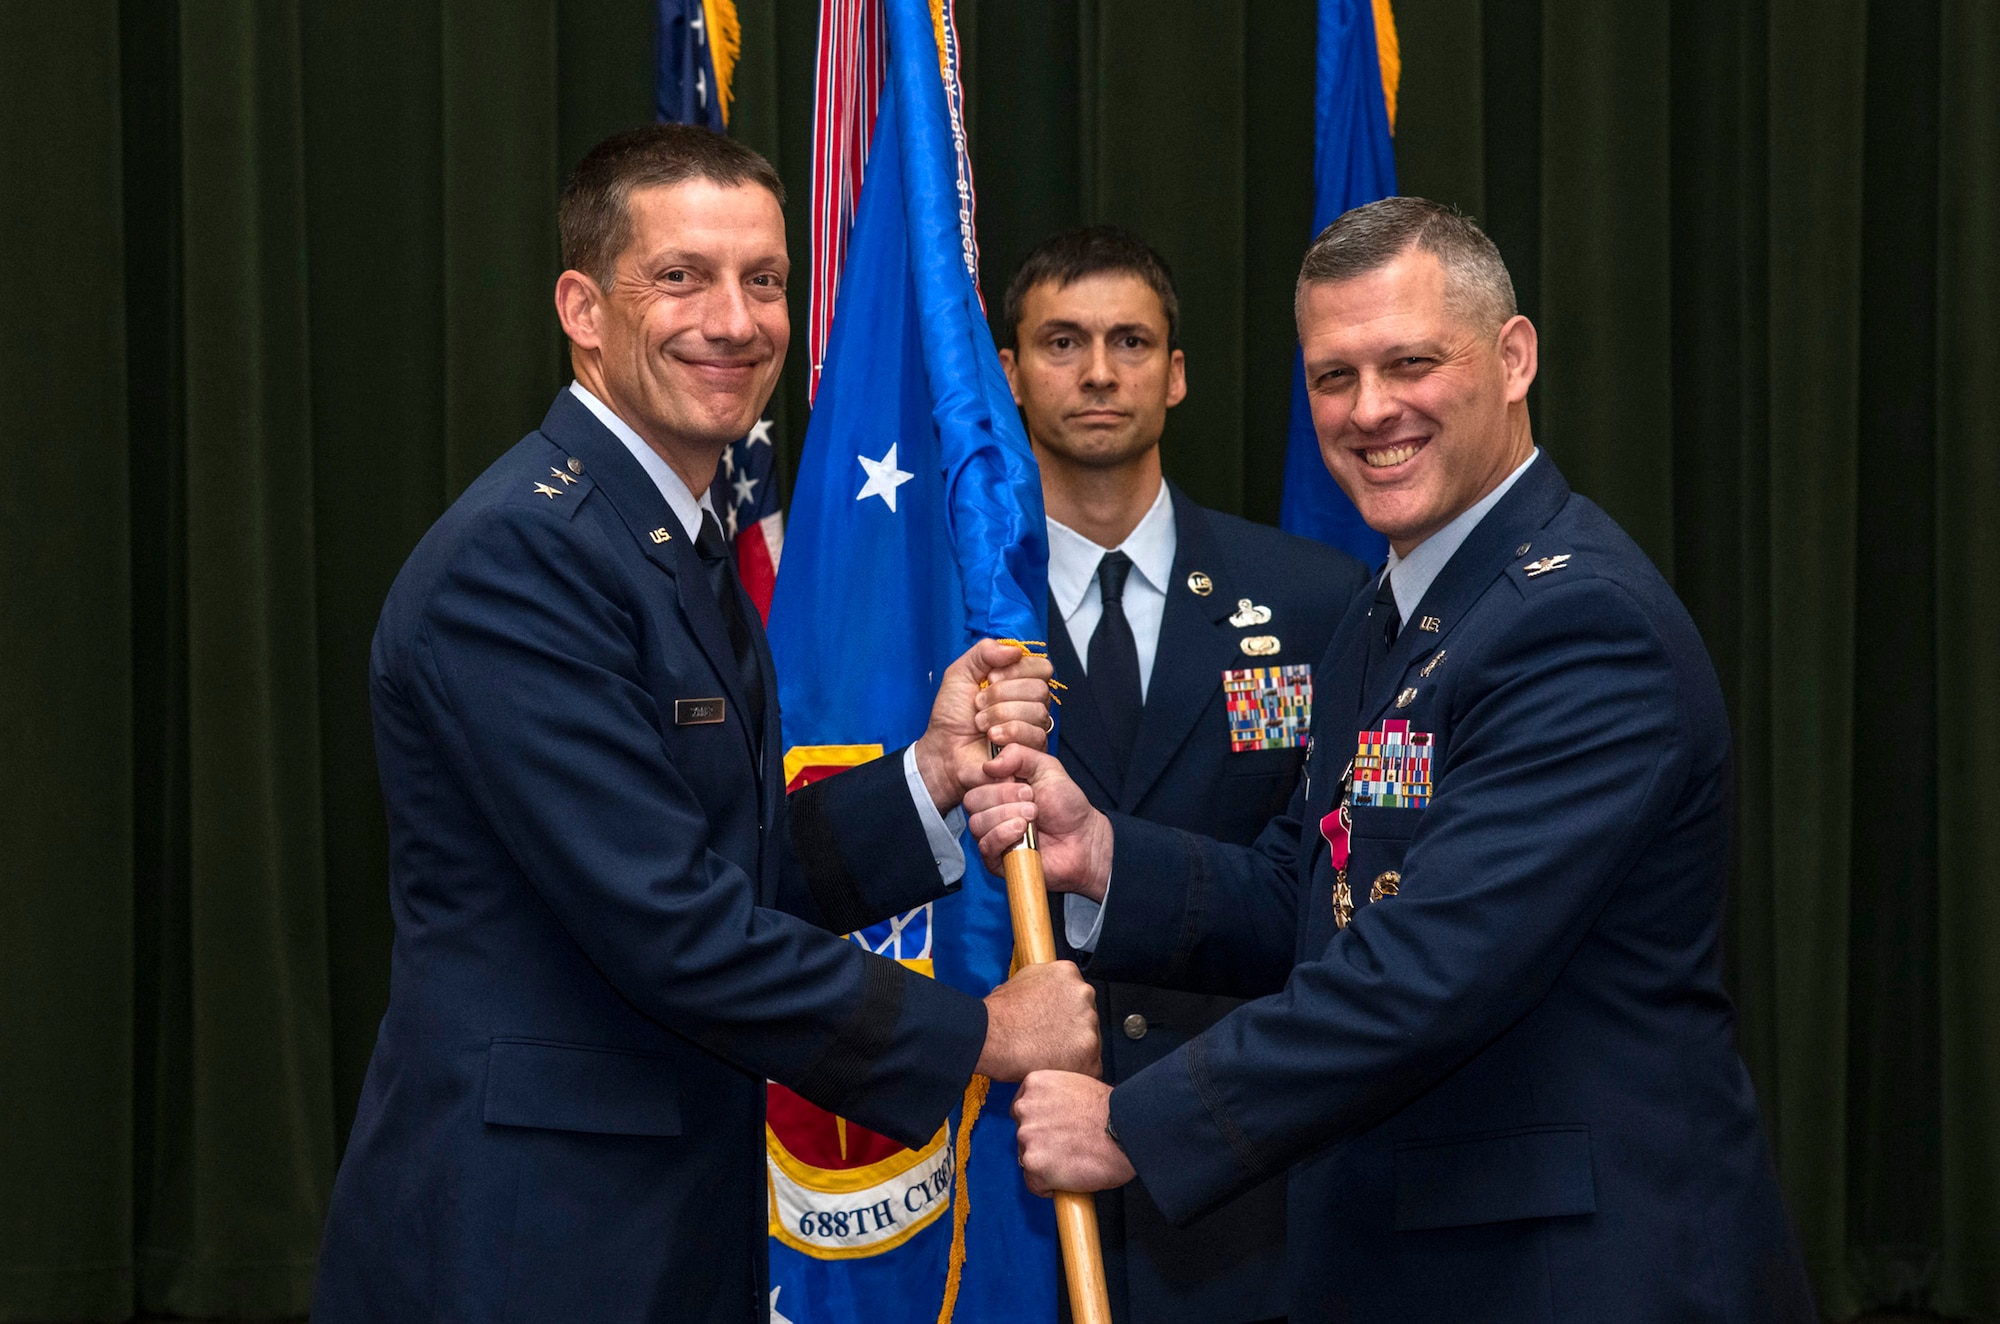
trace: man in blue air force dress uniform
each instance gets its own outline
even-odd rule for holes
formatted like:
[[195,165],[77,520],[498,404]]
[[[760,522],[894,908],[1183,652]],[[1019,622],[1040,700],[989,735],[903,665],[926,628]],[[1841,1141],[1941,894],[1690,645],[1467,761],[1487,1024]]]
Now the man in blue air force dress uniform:
[[1390,199],[1348,212],[1317,239],[1301,271],[1298,316],[1316,429],[1329,470],[1393,550],[1384,575],[1349,606],[1318,674],[1313,747],[1299,791],[1250,849],[1092,808],[1053,759],[1020,749],[999,762],[1032,773],[1030,787],[992,785],[966,797],[985,850],[999,849],[1033,816],[1051,883],[1104,903],[1089,974],[1232,992],[1256,999],[1116,1089],[1060,1071],[1032,1074],[1016,1101],[1022,1162],[1036,1188],[1103,1189],[1137,1178],[1169,1218],[1186,1222],[1273,1174],[1290,1171],[1290,1313],[1293,1321],[1809,1321],[1814,1310],[1735,1038],[1718,960],[1729,852],[1730,748],[1722,697],[1694,624],[1642,552],[1534,448],[1525,404],[1537,350],[1496,250],[1463,217],[1418,199]]
[[1031,739],[1044,722],[1047,664],[988,641],[946,671],[931,727],[916,745],[784,800],[774,674],[757,615],[737,582],[706,494],[721,450],[755,421],[775,382],[788,338],[781,189],[767,162],[707,130],[660,125],[617,136],[587,155],[564,192],[558,305],[577,377],[533,431],[471,486],[417,547],[388,597],[374,644],[372,685],[378,752],[392,834],[393,986],[325,1229],[314,1320],[760,1321],[766,1318],[765,1078],[910,1145],[928,1140],[977,1070],[1007,1078],[1039,1064],[1096,1069],[1095,1013],[1074,966],[1006,984],[982,1003],[837,937],[955,887],[959,850],[942,816],[980,773],[986,739]]
[[[1177,293],[1165,262],[1138,238],[1107,226],[1053,235],[1026,258],[1009,287],[1003,321],[1015,345],[1000,352],[1041,468],[1050,542],[1050,654],[1065,685],[1059,752],[1064,768],[1096,806],[1246,845],[1289,800],[1308,742],[1313,668],[1366,568],[1336,549],[1198,506],[1162,477],[1160,447],[1166,414],[1186,393]],[[1284,1314],[1284,1185],[1274,1178],[1182,1229],[1169,1223],[1139,1184],[1100,1193],[1097,1200],[1112,1312],[1119,1324],[1243,1324]],[[1234,998],[1095,980],[1107,1081],[1125,1081],[1240,1005]]]

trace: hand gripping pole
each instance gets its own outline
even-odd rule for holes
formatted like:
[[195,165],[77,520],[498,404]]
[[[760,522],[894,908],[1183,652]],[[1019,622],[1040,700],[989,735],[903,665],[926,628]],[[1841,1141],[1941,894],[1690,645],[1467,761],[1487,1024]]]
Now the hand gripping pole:
[[[1107,1286],[1093,1197],[1086,1193],[1056,1192],[1054,1202],[1072,1316],[1076,1324],[1110,1324]],[[1032,822],[1022,840],[1004,856],[1004,869],[1016,949],[1022,964],[1047,964],[1057,959],[1045,880]]]

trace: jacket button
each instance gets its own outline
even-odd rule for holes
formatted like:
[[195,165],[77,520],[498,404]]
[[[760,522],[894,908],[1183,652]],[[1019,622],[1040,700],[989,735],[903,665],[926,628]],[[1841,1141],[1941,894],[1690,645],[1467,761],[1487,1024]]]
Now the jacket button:
[[1134,1013],[1127,1016],[1122,1023],[1123,1032],[1129,1039],[1136,1040],[1142,1039],[1147,1033],[1149,1028],[1146,1018],[1142,1014]]

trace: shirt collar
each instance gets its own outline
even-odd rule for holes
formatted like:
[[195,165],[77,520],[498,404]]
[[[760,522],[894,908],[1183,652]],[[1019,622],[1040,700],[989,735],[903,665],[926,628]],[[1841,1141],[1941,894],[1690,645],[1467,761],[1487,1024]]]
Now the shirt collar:
[[1541,452],[1538,446],[1530,456],[1488,494],[1418,545],[1407,556],[1399,557],[1392,549],[1389,553],[1386,572],[1393,575],[1391,582],[1400,617],[1408,620],[1440,572],[1477,525],[1505,495]]
[[673,469],[621,418],[579,382],[572,381],[569,389],[628,450],[640,464],[669,505],[691,542],[698,540],[704,511],[713,513],[710,491],[705,489],[697,498]]
[[1163,595],[1171,575],[1176,546],[1176,525],[1171,498],[1164,480],[1151,507],[1135,528],[1117,548],[1107,549],[1051,517],[1048,521],[1050,553],[1049,584],[1054,603],[1063,619],[1071,618],[1097,574],[1098,565],[1107,550],[1123,551],[1133,562],[1134,570]]

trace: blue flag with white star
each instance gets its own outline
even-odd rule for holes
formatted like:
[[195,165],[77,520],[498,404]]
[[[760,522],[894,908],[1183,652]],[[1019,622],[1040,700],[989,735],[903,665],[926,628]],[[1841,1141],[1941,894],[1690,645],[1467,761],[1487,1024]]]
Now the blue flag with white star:
[[[1045,638],[1047,538],[1037,469],[989,334],[970,265],[974,244],[952,49],[941,62],[927,0],[888,0],[889,75],[881,96],[817,395],[805,438],[768,632],[778,667],[788,785],[795,786],[902,747],[923,732],[941,671],[979,637]],[[961,1108],[926,1146],[911,1151],[831,1116],[773,1085],[768,1126],[773,1314],[795,1324],[931,1324],[940,1317],[957,1214],[964,1218],[965,1253],[953,1317],[958,1323],[1054,1319],[1057,1253],[1050,1203],[1026,1192],[1016,1162],[1010,1086],[994,1085],[966,1139]],[[980,996],[1006,979],[1013,944],[1004,884],[985,872],[968,841],[966,877],[958,893],[852,936],[855,941]]]

